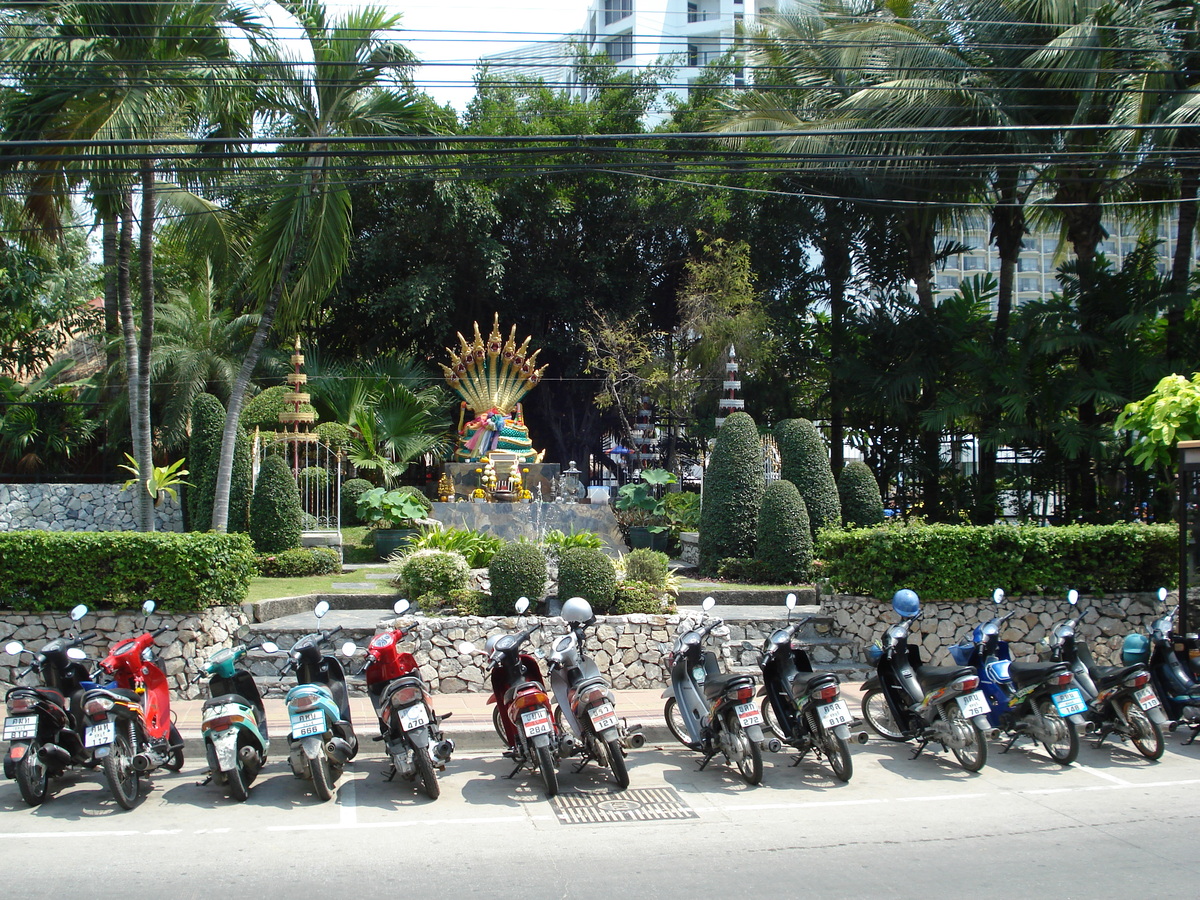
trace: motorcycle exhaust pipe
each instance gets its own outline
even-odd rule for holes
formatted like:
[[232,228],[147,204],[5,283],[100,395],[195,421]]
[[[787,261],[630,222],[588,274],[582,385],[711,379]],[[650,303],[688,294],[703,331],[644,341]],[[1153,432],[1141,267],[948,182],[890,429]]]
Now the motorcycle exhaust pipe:
[[862,731],[857,734],[854,739],[857,743],[861,745],[866,744],[869,740],[869,735],[867,731]]
[[72,761],[72,755],[64,748],[55,744],[45,744],[39,748],[37,752],[38,760],[46,766],[54,768],[64,768],[70,765]]
[[440,763],[444,763],[449,760],[453,752],[455,745],[453,741],[449,739],[444,739],[434,744],[433,754],[435,761]]
[[627,743],[629,748],[634,750],[642,748],[645,744],[646,738],[640,731],[627,736]]
[[777,737],[773,737],[763,742],[763,746],[769,753],[777,753],[781,752],[783,745],[781,741]]
[[132,766],[135,771],[143,774],[152,770],[155,766],[155,759],[147,752],[142,752],[133,757],[132,762]]
[[330,739],[327,745],[327,752],[331,762],[338,766],[344,766],[350,757],[351,749],[349,742],[339,737],[335,737]]

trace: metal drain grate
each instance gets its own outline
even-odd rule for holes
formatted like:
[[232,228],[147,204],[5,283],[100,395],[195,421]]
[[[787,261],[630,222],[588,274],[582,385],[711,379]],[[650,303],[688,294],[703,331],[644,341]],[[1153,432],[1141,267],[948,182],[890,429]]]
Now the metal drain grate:
[[557,796],[551,801],[558,819],[562,824],[588,824],[655,821],[699,818],[697,813],[684,803],[676,791],[670,788],[628,789],[619,793],[566,793]]

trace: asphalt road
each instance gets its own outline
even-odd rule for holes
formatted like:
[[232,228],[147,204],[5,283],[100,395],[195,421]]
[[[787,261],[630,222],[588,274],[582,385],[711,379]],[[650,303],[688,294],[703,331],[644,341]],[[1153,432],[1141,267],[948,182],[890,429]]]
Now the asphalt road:
[[876,741],[855,749],[853,780],[841,785],[821,764],[768,755],[763,786],[751,787],[719,761],[698,772],[698,756],[679,747],[649,746],[631,755],[631,791],[622,795],[594,766],[576,775],[563,763],[560,799],[544,800],[536,775],[524,771],[508,781],[511,764],[493,752],[458,753],[443,777],[441,799],[430,801],[408,784],[383,780],[383,761],[372,745],[347,771],[334,801],[320,804],[280,757],[273,758],[243,805],[230,802],[216,786],[197,786],[203,763],[191,758],[181,773],[155,772],[140,804],[128,813],[116,807],[97,772],[58,782],[55,796],[39,808],[26,808],[13,782],[0,782],[0,873],[6,897],[318,897],[480,897],[655,898],[710,897],[933,898],[1108,898],[1193,896],[1200,871],[1196,840],[1200,803],[1200,744],[1182,748],[1179,736],[1169,736],[1165,758],[1153,764],[1129,749],[1085,746],[1078,763],[1064,770],[1030,747],[1003,754],[993,742],[988,766],[978,776],[961,771],[948,754],[928,753],[912,760],[910,747]]

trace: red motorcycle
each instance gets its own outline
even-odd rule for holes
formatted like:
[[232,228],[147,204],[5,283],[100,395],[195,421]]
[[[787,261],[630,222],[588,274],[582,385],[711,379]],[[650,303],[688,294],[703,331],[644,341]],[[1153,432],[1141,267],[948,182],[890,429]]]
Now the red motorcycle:
[[[154,640],[170,628],[162,628],[116,642],[100,665],[101,670],[114,678],[113,685],[89,689],[84,696],[83,705],[86,726],[84,743],[99,758],[112,794],[122,808],[131,809],[140,794],[140,777],[161,766],[177,772],[183,765],[183,741],[171,720],[169,688],[166,675],[153,659]],[[143,613],[148,618],[155,608],[154,601],[150,600],[143,604]]]
[[[419,673],[419,667],[412,654],[399,648],[405,632],[398,625],[375,635],[368,646],[364,667],[368,692],[379,721],[381,738],[385,743],[391,766],[387,775],[389,782],[397,774],[412,783],[418,776],[429,799],[437,799],[440,793],[436,770],[444,770],[454,748],[453,741],[445,738],[440,727],[441,721],[450,717],[449,713],[439,717],[434,710],[431,697]],[[408,600],[399,600],[393,608],[398,616],[409,609]]]
[[[486,651],[491,661],[492,694],[487,703],[497,705],[493,724],[509,748],[504,755],[516,761],[516,767],[508,777],[512,777],[524,767],[535,768],[540,772],[547,797],[554,797],[558,791],[557,773],[559,738],[540,664],[536,656],[520,649],[533,633],[543,626],[539,622],[515,634],[496,636],[488,639]],[[522,614],[530,607],[528,598],[519,598],[516,607],[517,614]]]

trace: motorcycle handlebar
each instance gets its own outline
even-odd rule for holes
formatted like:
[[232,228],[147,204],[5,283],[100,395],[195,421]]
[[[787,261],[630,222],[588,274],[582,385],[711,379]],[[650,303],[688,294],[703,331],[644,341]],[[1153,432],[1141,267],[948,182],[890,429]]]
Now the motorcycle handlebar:
[[83,644],[85,641],[98,637],[97,633],[93,631],[78,636],[75,640],[75,645]]
[[327,632],[323,633],[323,640],[330,640],[334,636],[344,630],[344,626],[339,625]]
[[171,630],[169,626],[163,626],[152,632],[152,637],[155,638]]

